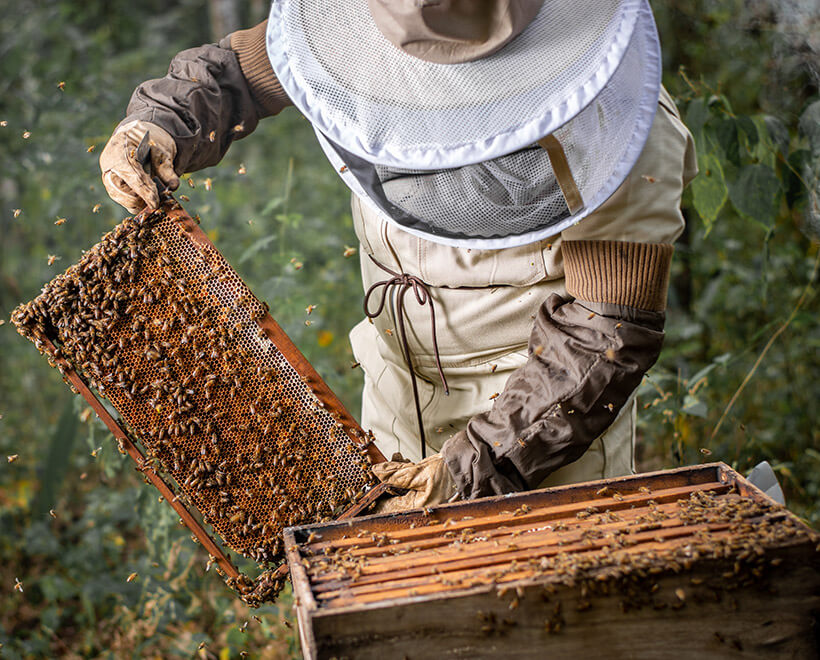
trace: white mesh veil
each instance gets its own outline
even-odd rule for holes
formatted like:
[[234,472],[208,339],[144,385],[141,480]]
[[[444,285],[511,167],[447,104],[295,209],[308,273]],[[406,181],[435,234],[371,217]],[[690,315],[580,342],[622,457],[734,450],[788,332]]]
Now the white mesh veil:
[[656,109],[660,83],[660,53],[654,24],[648,7],[644,7],[621,63],[609,82],[592,102],[574,118],[553,133],[565,150],[569,166],[584,203],[579,213],[571,214],[555,178],[547,151],[534,144],[504,156],[466,166],[433,171],[372,165],[329,140],[317,129],[317,135],[328,156],[349,186],[388,221],[415,235],[449,245],[490,249],[521,245],[552,236],[578,221],[599,207],[618,187],[632,168],[646,141]]
[[524,147],[566,123],[598,94],[620,63],[632,34],[642,0],[545,0],[539,14],[514,40],[492,55],[465,64],[433,64],[408,55],[384,38],[370,15],[367,0],[274,0],[268,24],[267,49],[275,72],[291,100],[321,132],[348,151],[374,163],[400,168],[435,169],[456,167],[501,156]]

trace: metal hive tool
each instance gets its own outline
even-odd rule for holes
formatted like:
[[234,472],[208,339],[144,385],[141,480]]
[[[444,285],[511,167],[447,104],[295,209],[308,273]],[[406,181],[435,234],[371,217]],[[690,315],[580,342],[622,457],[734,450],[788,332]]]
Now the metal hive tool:
[[[272,598],[282,586],[286,570],[281,532],[285,526],[353,515],[383,492],[368,465],[385,459],[347,411],[191,217],[170,198],[159,212],[127,218],[63,274],[50,281],[36,299],[19,307],[11,316],[20,333],[30,338],[95,410],[149,481],[155,485],[210,554],[229,582],[250,605]],[[240,572],[191,512],[193,508],[232,549],[257,561],[266,571],[255,582]],[[113,417],[92,390],[108,399],[120,418]]]

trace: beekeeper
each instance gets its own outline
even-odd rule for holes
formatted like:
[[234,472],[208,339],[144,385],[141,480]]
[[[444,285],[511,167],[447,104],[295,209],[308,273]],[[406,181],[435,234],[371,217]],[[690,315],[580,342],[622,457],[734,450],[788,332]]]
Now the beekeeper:
[[[389,510],[634,473],[636,388],[661,351],[672,245],[685,226],[679,206],[683,188],[696,173],[692,140],[662,84],[658,34],[646,0],[273,0],[269,20],[213,43],[181,52],[172,61],[167,76],[140,84],[99,160],[108,195],[132,212],[160,204],[152,174],[174,190],[181,174],[217,164],[233,141],[249,135],[260,121],[293,104],[310,121],[329,160],[352,191],[353,218],[359,239],[366,317],[349,335],[365,374],[361,423],[372,430],[385,456],[398,452],[414,462],[391,461],[375,468],[382,479],[411,490],[381,505]],[[149,131],[151,173],[134,160],[136,147]]]

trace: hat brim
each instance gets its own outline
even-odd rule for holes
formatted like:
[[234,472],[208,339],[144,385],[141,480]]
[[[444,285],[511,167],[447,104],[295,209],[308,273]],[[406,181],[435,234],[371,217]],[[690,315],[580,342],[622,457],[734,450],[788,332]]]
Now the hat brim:
[[461,64],[434,64],[408,55],[387,40],[372,21],[366,0],[273,0],[268,26],[267,51],[274,70],[287,95],[318,130],[353,154],[379,165],[429,170],[458,167],[487,160],[521,149],[564,125],[592,102],[616,71],[628,47],[643,0],[546,0],[537,16],[524,31],[502,49],[483,59]]
[[[565,150],[574,179],[583,200],[583,208],[574,213],[539,214],[536,222],[516,221],[500,207],[482,220],[482,210],[467,198],[456,204],[437,204],[442,213],[435,217],[410,217],[406,204],[398,215],[387,208],[360,177],[353,157],[343,155],[317,128],[317,136],[326,154],[347,185],[382,219],[417,237],[454,247],[492,249],[515,247],[551,238],[594,212],[611,197],[632,170],[647,141],[658,106],[662,67],[657,31],[649,8],[646,4],[642,9],[631,42],[622,62],[609,83],[585,109],[553,133]],[[536,177],[553,178],[547,157],[546,164]],[[503,232],[495,234],[481,230],[489,225]],[[545,198],[544,205],[551,206]]]

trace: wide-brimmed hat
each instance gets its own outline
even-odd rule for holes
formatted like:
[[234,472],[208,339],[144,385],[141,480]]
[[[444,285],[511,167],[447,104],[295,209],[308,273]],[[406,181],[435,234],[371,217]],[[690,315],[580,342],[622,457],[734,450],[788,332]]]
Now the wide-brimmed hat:
[[[425,171],[458,168],[512,154],[553,135],[582,202],[524,224],[515,236],[475,235],[422,218],[395,219],[406,230],[451,244],[493,247],[521,244],[554,233],[591,212],[615,191],[636,161],[650,130],[660,87],[660,49],[647,0],[477,0],[474,4],[485,8],[484,19],[459,27],[429,13],[457,11],[465,0],[273,0],[268,26],[267,47],[272,66],[286,93],[333,149],[343,165],[352,157],[378,167]],[[362,180],[347,182],[356,191]],[[393,212],[376,202],[388,216]],[[362,190],[372,200],[371,190]]]

